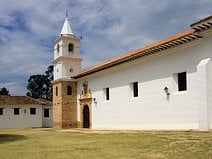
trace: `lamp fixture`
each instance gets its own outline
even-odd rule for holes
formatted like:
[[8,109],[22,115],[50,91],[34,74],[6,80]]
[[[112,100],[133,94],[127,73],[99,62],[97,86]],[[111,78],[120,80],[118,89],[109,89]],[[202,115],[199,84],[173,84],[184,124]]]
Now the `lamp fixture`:
[[170,94],[168,87],[165,87],[164,90],[167,95],[171,95]]
[[97,102],[96,98],[93,98],[93,101],[96,105],[97,103]]

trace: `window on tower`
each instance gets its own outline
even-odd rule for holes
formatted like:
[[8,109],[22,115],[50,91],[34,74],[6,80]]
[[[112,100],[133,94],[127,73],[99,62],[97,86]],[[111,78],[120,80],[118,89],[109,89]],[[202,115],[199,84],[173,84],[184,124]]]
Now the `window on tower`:
[[73,43],[69,43],[68,46],[68,50],[69,52],[73,52],[74,50],[74,44]]
[[69,84],[69,86],[67,86],[67,95],[72,95],[72,88]]
[[59,53],[60,49],[60,47],[58,43],[57,45],[57,53]]
[[56,96],[58,96],[58,87],[56,87],[55,90]]

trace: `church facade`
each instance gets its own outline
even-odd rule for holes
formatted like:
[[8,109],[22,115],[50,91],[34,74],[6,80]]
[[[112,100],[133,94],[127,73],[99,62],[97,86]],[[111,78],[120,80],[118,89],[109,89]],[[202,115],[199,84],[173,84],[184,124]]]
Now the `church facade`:
[[54,46],[54,58],[53,62],[54,66],[53,97],[53,128],[86,128],[97,129],[158,130],[187,130],[191,129],[200,130],[207,130],[212,129],[212,35],[212,15],[195,23],[191,24],[191,29],[153,44],[103,63],[85,70],[81,70],[80,43],[80,39],[73,34],[68,17],[67,16],[59,37],[53,42]]

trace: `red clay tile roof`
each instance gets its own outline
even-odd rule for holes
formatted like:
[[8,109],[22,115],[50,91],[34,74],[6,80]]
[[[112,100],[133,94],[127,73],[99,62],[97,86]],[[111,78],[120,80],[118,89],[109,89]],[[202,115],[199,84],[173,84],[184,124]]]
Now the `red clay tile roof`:
[[164,44],[171,43],[169,42],[176,41],[178,39],[191,35],[197,31],[193,29],[191,29],[176,35],[163,40],[155,43],[151,45],[145,47],[128,53],[124,55],[118,57],[108,61],[95,66],[88,69],[82,71],[77,75],[72,78],[79,78],[87,75],[97,71],[97,70],[101,70],[103,68],[108,66],[109,65],[117,62],[128,58],[140,53],[145,52],[149,50],[151,50],[160,46]]
[[198,34],[199,31],[211,28],[212,24],[212,23],[208,22],[208,20],[211,20],[212,16],[210,16],[196,23],[192,24],[193,25],[204,21],[208,23],[206,24],[208,25],[202,24],[205,25],[204,28],[201,25],[201,30],[199,29],[193,28],[184,32],[180,33],[176,35],[165,39],[161,41],[157,42],[153,44],[137,50],[130,52],[126,54],[113,59],[95,66],[85,70],[83,70],[78,74],[72,77],[76,79],[102,70],[128,61],[139,57],[143,57],[148,55],[153,54],[169,48],[180,45],[184,43],[192,41],[199,38],[203,38]]
[[37,104],[42,105],[42,103],[35,99],[25,96],[8,96],[0,95],[0,105],[17,105],[15,104],[22,105],[33,104]]
[[190,26],[193,27],[193,26],[205,21],[212,19],[212,15],[209,16],[196,22],[191,24]]

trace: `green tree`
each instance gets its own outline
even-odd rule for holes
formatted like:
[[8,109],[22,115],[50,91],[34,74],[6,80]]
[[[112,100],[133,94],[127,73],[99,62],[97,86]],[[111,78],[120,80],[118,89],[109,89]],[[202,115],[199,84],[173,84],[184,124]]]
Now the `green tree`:
[[4,88],[0,88],[0,95],[5,95],[10,96],[9,90],[7,88],[3,87]]
[[46,73],[42,75],[40,74],[35,75],[31,75],[28,81],[27,90],[30,91],[26,93],[26,95],[35,98],[44,98],[48,100],[51,100],[52,98],[52,87],[51,83],[53,79],[53,67],[52,65],[48,67]]
[[45,74],[48,78],[49,79],[52,81],[53,81],[53,70],[54,66],[53,65],[49,65],[51,66],[48,66],[47,71],[46,70]]
[[52,88],[53,74],[53,67],[54,69],[53,65],[50,65],[47,69],[47,71],[45,73],[45,78],[46,76],[45,83],[45,89],[46,87],[45,91],[46,99],[47,99],[51,100],[52,98]]

